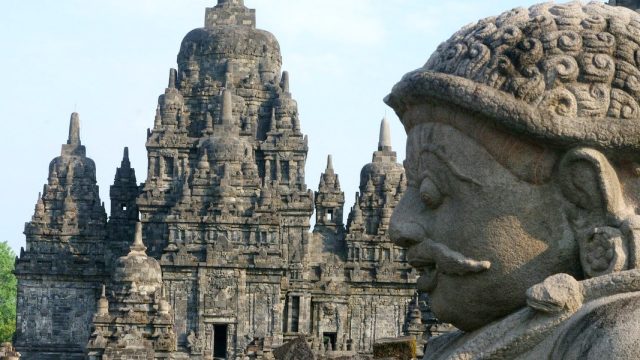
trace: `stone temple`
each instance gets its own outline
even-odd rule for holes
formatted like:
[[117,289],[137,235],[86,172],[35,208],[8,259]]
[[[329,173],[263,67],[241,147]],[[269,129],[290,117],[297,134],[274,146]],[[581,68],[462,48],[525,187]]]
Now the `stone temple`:
[[[378,148],[360,174],[360,190],[344,224],[343,217],[345,198],[330,156],[315,193],[306,186],[305,165],[308,148],[287,72],[282,72],[279,45],[273,34],[255,28],[255,11],[245,7],[242,0],[218,0],[218,5],[206,10],[205,25],[185,35],[178,57],[178,69],[171,69],[167,88],[159,98],[153,128],[147,133],[148,177],[139,185],[126,150],[110,191],[110,216],[99,196],[95,166],[81,142],[79,115],[72,113],[67,143],[62,145],[61,154],[50,163],[48,180],[38,198],[32,220],[25,225],[26,245],[15,264],[18,281],[18,310],[15,346],[25,359],[256,359],[272,357],[270,350],[304,334],[314,353],[324,356],[328,353],[369,354],[376,339],[409,335],[421,337],[425,329],[419,310],[425,305],[415,297],[415,273],[407,263],[404,250],[392,244],[387,235],[391,214],[406,188],[405,172],[391,147],[388,124],[383,119]],[[315,227],[310,228],[315,209]]]

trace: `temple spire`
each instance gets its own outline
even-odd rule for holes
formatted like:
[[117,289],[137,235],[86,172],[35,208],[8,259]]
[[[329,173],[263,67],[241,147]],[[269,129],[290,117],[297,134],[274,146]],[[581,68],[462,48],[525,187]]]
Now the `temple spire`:
[[390,129],[388,120],[387,120],[386,115],[382,120],[380,127],[380,131],[378,149],[380,151],[392,151],[391,138]]
[[80,136],[80,126],[79,115],[76,111],[71,114],[69,129],[69,134],[67,144],[72,145],[81,145]]

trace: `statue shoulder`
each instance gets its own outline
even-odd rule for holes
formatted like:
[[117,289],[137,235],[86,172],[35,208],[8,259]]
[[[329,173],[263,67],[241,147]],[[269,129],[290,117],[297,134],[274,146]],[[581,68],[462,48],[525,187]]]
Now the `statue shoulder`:
[[560,330],[554,343],[551,358],[558,359],[579,359],[583,360],[598,359],[640,359],[640,300],[640,292],[627,293],[604,297],[586,304],[570,319],[565,324]]

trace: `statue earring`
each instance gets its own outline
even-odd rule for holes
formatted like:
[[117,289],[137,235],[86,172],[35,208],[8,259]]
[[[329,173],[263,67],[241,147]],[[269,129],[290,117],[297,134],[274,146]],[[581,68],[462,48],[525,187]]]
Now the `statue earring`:
[[617,228],[605,226],[606,227],[597,227],[588,233],[583,240],[579,242],[580,252],[580,258],[583,269],[587,277],[595,277],[621,271],[627,268],[627,260],[628,256],[622,232]]

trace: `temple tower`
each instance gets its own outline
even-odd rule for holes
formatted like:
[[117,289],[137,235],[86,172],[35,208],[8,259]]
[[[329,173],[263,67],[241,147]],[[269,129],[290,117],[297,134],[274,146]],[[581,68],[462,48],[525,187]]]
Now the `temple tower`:
[[136,180],[135,169],[131,167],[129,156],[129,149],[125,147],[120,167],[116,171],[113,185],[110,188],[110,200],[111,208],[109,220],[107,226],[108,242],[107,261],[108,265],[112,265],[117,258],[124,255],[128,251],[128,247],[134,239],[135,227],[138,217],[138,207],[136,202],[139,192],[139,188]]
[[341,191],[338,176],[335,172],[333,167],[332,156],[328,154],[326,170],[321,176],[319,185],[319,189],[315,194],[316,222],[315,229],[318,230],[322,227],[329,228],[335,232],[339,232],[344,227],[343,220],[344,192]]
[[[148,175],[137,201],[143,225],[143,235],[149,255],[160,259],[168,297],[175,312],[178,349],[195,357],[235,357],[254,339],[280,344],[283,340],[283,323],[287,294],[293,292],[299,297],[302,311],[309,306],[308,291],[293,278],[304,276],[304,264],[309,256],[309,220],[313,210],[313,193],[306,187],[304,170],[308,148],[306,138],[301,131],[297,106],[289,87],[289,75],[282,71],[279,45],[273,34],[255,28],[255,11],[247,8],[241,0],[219,0],[215,7],[207,9],[204,27],[191,31],[183,40],[178,57],[178,69],[170,69],[168,86],[159,98],[153,129],[149,131],[146,145],[149,159]],[[299,332],[308,331],[301,325]]]
[[25,359],[83,359],[87,339],[90,333],[90,325],[100,284],[107,279],[104,256],[106,213],[99,197],[99,190],[96,184],[96,170],[94,162],[86,156],[86,150],[80,140],[80,126],[78,113],[72,113],[67,143],[62,146],[61,155],[52,160],[49,166],[48,182],[39,196],[32,220],[25,225],[26,245],[17,261],[15,271],[18,281],[16,347]]

